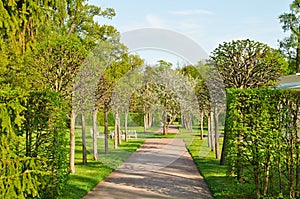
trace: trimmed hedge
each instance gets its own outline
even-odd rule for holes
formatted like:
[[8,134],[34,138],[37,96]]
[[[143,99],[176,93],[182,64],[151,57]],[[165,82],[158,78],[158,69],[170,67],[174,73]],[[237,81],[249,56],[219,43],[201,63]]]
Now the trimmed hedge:
[[0,198],[55,198],[61,191],[69,173],[66,147],[67,141],[66,131],[67,127],[67,118],[66,105],[58,93],[47,91],[43,91],[26,93],[18,91],[10,91],[0,91],[0,137],[1,141],[0,150]]
[[300,108],[300,92],[288,90],[250,89],[243,90],[237,89],[229,89],[227,92],[227,112],[225,130],[227,138],[227,162],[229,165],[229,173],[237,177],[240,183],[252,185],[254,197],[258,198],[265,197],[276,197],[280,198],[285,197],[298,197],[300,194],[300,146],[299,123],[300,116],[299,112]]

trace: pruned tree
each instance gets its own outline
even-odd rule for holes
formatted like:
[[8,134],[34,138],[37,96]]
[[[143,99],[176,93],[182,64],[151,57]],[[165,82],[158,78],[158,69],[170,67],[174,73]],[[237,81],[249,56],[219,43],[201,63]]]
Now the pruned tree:
[[[221,77],[223,81],[225,88],[242,88],[240,89],[263,87],[271,87],[275,86],[281,74],[283,74],[287,67],[287,63],[284,59],[279,52],[271,48],[265,44],[247,39],[248,40],[240,40],[229,42],[225,42],[217,47],[212,53],[210,60],[211,64],[216,66]],[[224,135],[224,141],[222,151],[221,164],[225,164],[226,148],[226,137],[227,132],[225,130]]]

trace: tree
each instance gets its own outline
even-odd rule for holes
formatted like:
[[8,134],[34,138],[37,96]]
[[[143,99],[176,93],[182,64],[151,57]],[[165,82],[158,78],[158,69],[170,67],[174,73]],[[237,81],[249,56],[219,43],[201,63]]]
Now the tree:
[[[40,38],[41,45],[38,46],[37,51],[44,53],[44,57],[37,53],[36,63],[39,63],[38,74],[48,74],[42,78],[42,85],[48,85],[47,87],[62,93],[66,100],[68,100],[70,107],[70,169],[73,174],[75,171],[74,161],[75,149],[75,120],[78,113],[82,111],[80,107],[77,103],[75,108],[71,106],[72,102],[72,96],[74,89],[75,78],[87,54],[87,51],[92,49],[102,41],[114,36],[116,32],[114,28],[110,26],[101,26],[96,22],[94,21],[94,17],[98,16],[110,18],[115,15],[113,9],[100,10],[101,8],[91,5],[85,4],[86,0],[76,0],[66,3],[61,3],[61,11],[52,16],[52,22],[45,32],[46,34]],[[54,37],[58,35],[58,39]]]
[[296,72],[300,73],[300,2],[299,0],[295,0],[291,3],[290,8],[290,13],[285,13],[280,15],[279,18],[280,22],[282,25],[282,29],[286,32],[290,32],[290,36],[285,38],[284,40],[280,41],[280,49],[282,53],[286,56],[289,64],[289,69],[286,73],[291,74]]
[[225,88],[239,88],[243,89],[246,88],[267,87],[274,86],[287,67],[287,63],[286,62],[279,52],[271,48],[265,44],[247,39],[248,40],[238,40],[230,42],[225,42],[221,44],[212,52],[212,56],[210,58],[211,63],[216,65],[221,76],[224,82]]
[[200,139],[203,139],[204,133],[204,120],[205,112],[208,112],[210,108],[210,98],[208,89],[205,80],[202,76],[206,74],[207,74],[206,69],[208,67],[204,67],[204,65],[200,61],[197,66],[195,66],[189,65],[182,68],[180,72],[185,76],[189,77],[190,80],[195,82],[194,85],[194,91],[197,97],[197,99],[199,103],[200,115],[199,119],[200,119],[199,123],[200,129]]
[[[270,87],[275,86],[281,74],[283,74],[287,67],[287,63],[284,59],[279,52],[262,43],[253,41],[248,39],[246,40],[240,40],[229,42],[225,42],[221,44],[212,52],[212,56],[210,58],[210,63],[215,64],[222,79],[226,88],[242,88],[240,89],[263,87]],[[228,132],[224,131],[224,141],[222,151],[221,164],[225,164],[226,149],[227,137]]]
[[31,51],[34,47],[36,40],[50,23],[51,14],[53,14],[50,10],[54,11],[55,7],[59,9],[59,1],[39,1],[37,2],[33,0],[23,1],[12,0],[10,1],[0,1],[0,41],[1,61],[0,65],[1,69],[0,76],[1,86],[7,85],[11,87],[28,89],[30,87],[28,82],[32,79],[30,72],[32,68],[28,62],[30,59]]

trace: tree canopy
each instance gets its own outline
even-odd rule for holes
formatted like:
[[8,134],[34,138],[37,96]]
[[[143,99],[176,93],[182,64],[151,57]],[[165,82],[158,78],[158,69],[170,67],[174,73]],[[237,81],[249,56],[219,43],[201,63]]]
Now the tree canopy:
[[282,28],[285,32],[289,32],[290,36],[285,38],[281,41],[280,42],[280,49],[282,53],[286,56],[289,64],[289,70],[286,72],[289,74],[297,72],[300,72],[300,2],[299,0],[295,0],[291,3],[290,8],[290,12],[288,13],[284,13],[279,16],[280,22],[282,24]]
[[287,63],[277,50],[271,48],[265,44],[247,39],[248,40],[238,40],[229,42],[225,42],[217,47],[212,53],[210,59],[211,63],[216,65],[220,74],[223,79],[226,88],[244,88],[267,87],[274,86],[276,83],[279,77],[283,74],[287,67]]

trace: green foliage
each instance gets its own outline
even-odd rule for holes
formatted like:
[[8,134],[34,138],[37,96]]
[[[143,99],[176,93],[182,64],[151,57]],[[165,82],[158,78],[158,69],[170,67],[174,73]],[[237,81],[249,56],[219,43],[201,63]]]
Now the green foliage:
[[47,91],[24,93],[8,90],[10,91],[1,91],[0,96],[0,118],[1,122],[0,137],[1,141],[0,150],[0,171],[1,175],[0,186],[0,194],[1,198],[30,198],[34,197],[49,198],[54,198],[60,191],[68,176],[68,162],[65,157],[67,153],[65,149],[66,141],[65,131],[66,127],[66,118],[65,105],[60,96],[56,93]]
[[212,53],[211,60],[212,64],[216,65],[220,74],[223,79],[225,87],[228,88],[248,88],[267,87],[274,86],[278,80],[278,79],[285,71],[287,67],[287,63],[286,62],[279,52],[271,48],[265,44],[247,39],[248,40],[238,40],[230,42],[225,42],[217,47]]
[[130,112],[129,114],[129,118],[128,125],[130,126],[134,126],[138,125],[139,126],[143,126],[144,124],[144,113],[136,113]]
[[300,22],[300,1],[298,0],[293,0],[290,6],[290,12],[288,13],[284,13],[279,16],[280,23],[282,24],[282,29],[286,32],[290,33],[289,37],[284,38],[279,44],[280,44],[280,49],[281,53],[285,56],[289,64],[289,68],[288,69],[287,74],[293,74],[297,72],[300,72],[300,28],[299,30]]
[[256,197],[267,196],[277,197],[279,195],[295,197],[299,195],[299,185],[298,179],[300,162],[299,155],[299,143],[298,131],[300,100],[300,93],[296,91],[284,90],[252,89],[241,90],[239,89],[229,89],[227,92],[227,112],[225,130],[228,137],[228,151],[229,174],[236,176],[240,183],[245,184],[254,185],[253,193],[256,193]]
[[[99,122],[100,127],[101,126],[104,126],[104,112],[98,112],[97,114],[97,118]],[[112,112],[109,112],[108,115],[108,126],[114,126],[115,121],[114,120],[114,116]]]
[[73,90],[74,79],[87,53],[87,51],[81,41],[77,36],[71,36],[67,39],[65,35],[57,34],[53,33],[39,42],[36,46],[34,53],[34,64],[35,71],[34,75],[36,78],[33,82],[33,87],[39,86],[37,87],[47,88],[53,91],[59,92],[67,98],[68,96],[70,99],[72,88]]

